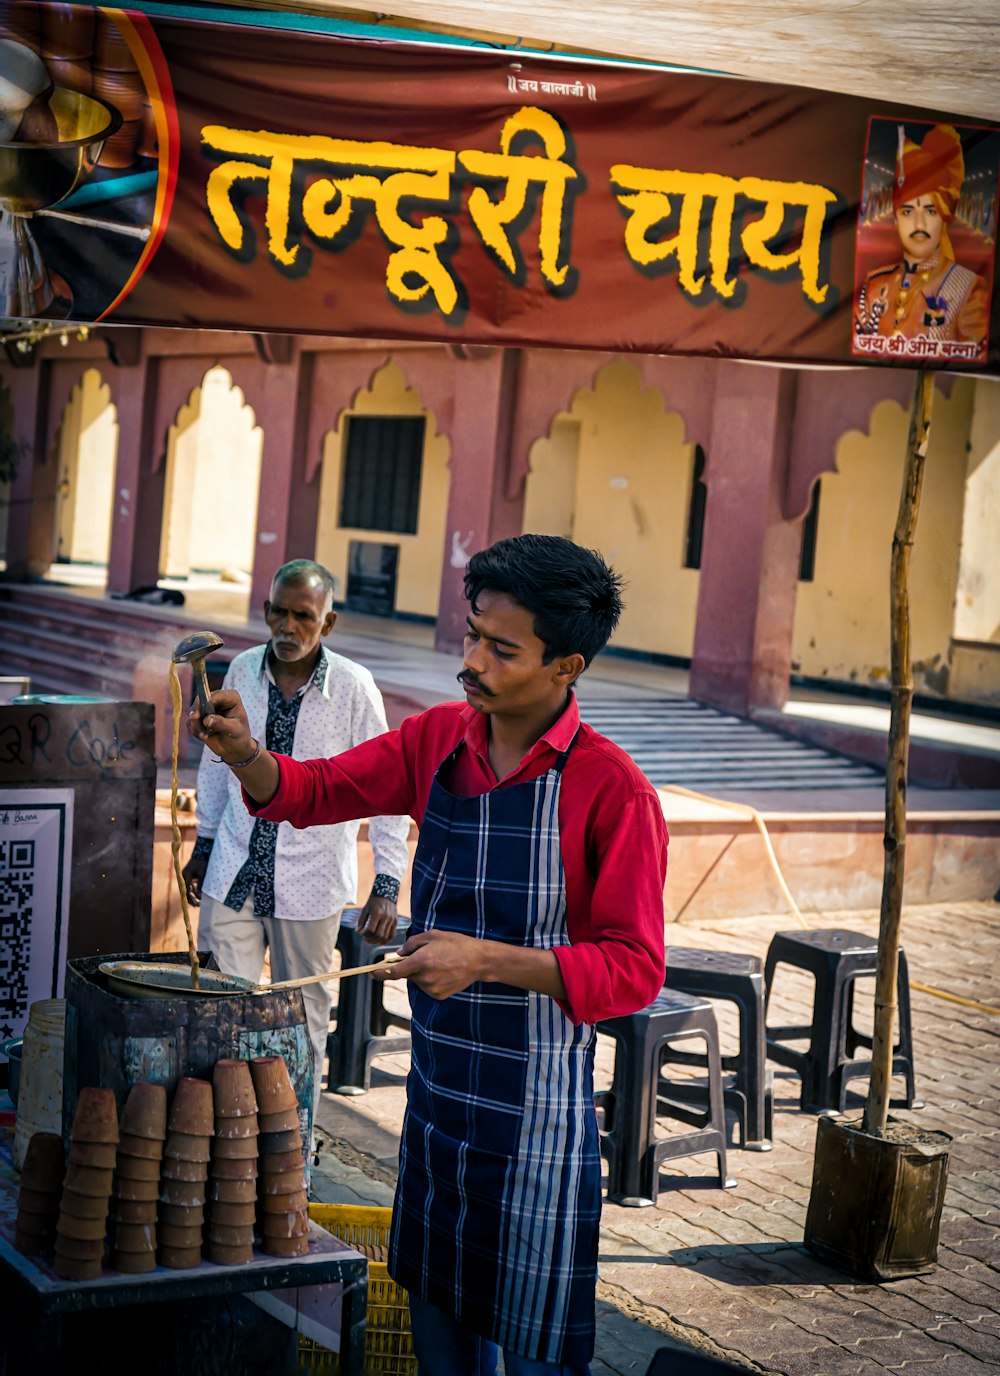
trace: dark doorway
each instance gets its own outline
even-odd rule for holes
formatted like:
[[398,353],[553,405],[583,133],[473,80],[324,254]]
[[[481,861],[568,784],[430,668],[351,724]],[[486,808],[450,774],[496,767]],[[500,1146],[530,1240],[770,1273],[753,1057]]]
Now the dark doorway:
[[369,541],[352,541],[349,546],[347,588],[345,605],[348,610],[373,615],[390,617],[394,614],[399,551],[399,546]]

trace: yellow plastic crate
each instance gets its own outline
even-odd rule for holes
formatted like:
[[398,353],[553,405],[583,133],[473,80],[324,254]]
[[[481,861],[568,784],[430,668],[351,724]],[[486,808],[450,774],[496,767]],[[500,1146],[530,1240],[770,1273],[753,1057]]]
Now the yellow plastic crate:
[[[407,1292],[389,1277],[386,1262],[369,1260],[365,1346],[365,1373],[383,1373],[387,1376],[416,1376],[417,1364],[412,1348]],[[356,1248],[387,1246],[392,1212],[389,1207],[310,1204],[309,1217],[329,1232]],[[300,1335],[299,1342],[299,1370],[310,1372],[333,1372],[339,1370],[339,1355]]]

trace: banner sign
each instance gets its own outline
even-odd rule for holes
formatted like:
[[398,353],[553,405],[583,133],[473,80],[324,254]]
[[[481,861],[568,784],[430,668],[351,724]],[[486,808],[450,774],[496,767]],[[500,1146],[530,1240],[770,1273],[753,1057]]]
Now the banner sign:
[[512,345],[536,345],[822,363],[901,364],[1000,372],[1000,319],[994,287],[1000,128],[878,101],[721,77],[503,50],[377,40],[161,13],[43,3],[0,5],[0,275],[7,317]]

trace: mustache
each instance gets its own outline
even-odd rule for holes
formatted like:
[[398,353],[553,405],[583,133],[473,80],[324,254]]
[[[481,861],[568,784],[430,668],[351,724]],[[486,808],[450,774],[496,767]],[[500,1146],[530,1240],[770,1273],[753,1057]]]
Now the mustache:
[[484,696],[493,696],[493,693],[485,689],[477,678],[473,674],[463,670],[457,674],[456,679],[462,684],[474,689]]

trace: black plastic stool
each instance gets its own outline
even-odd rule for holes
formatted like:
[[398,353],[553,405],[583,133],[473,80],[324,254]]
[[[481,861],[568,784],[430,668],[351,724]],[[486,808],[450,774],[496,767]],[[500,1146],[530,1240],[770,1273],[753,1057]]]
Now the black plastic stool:
[[[765,996],[762,961],[750,954],[720,952],[690,948],[667,947],[664,987],[693,995],[729,1001],[736,1005],[739,1019],[739,1046],[736,1055],[722,1055],[721,1064],[724,1072],[735,1072],[733,1085],[723,1088],[724,1103],[736,1110],[741,1130],[740,1145],[751,1150],[766,1151],[771,1149],[773,1114],[773,1095],[767,1082],[765,1059]],[[700,1058],[690,1053],[678,1054],[676,1060],[696,1063]]]
[[[336,1025],[327,1037],[328,1070],[326,1088],[341,1095],[359,1095],[370,1088],[372,1062],[379,1056],[410,1051],[410,1036],[386,1035],[390,1026],[409,1029],[409,1018],[389,1012],[384,1006],[382,981],[362,976],[339,981]],[[368,943],[356,928],[359,909],[343,914],[337,942],[344,970],[375,962],[389,953],[398,951],[406,939],[410,923],[409,917],[399,917],[396,936],[393,942],[379,945]]]
[[[655,1203],[658,1187],[658,1172],[661,1161],[709,1151],[717,1154],[720,1185],[728,1187],[737,1183],[727,1177],[725,1116],[717,1025],[714,1010],[707,1000],[665,989],[645,1010],[599,1022],[596,1029],[615,1038],[616,1050],[612,1088],[595,1094],[595,1106],[604,1110],[605,1121],[601,1131],[601,1150],[609,1165],[608,1197],[621,1205],[643,1206]],[[708,1080],[707,1109],[701,1113],[670,1097],[671,1083],[661,1075],[661,1067],[672,1060],[672,1043],[696,1037],[704,1041]],[[696,1126],[696,1130],[657,1141],[655,1131],[657,1115],[673,1117]]]
[[[769,947],[765,963],[766,1006],[770,1003],[776,967],[783,964],[811,972],[816,980],[811,1024],[766,1028],[767,1057],[796,1070],[801,1078],[800,1106],[805,1110],[843,1112],[848,1081],[870,1075],[870,1060],[849,1060],[858,1046],[871,1046],[871,1040],[856,1031],[852,1026],[854,980],[876,975],[878,940],[846,929],[776,932]],[[906,1108],[923,1107],[915,1095],[908,974],[906,955],[900,948],[897,983],[898,1040],[893,1050],[892,1072],[906,1077]],[[810,1045],[803,1051],[797,1051],[783,1043],[808,1038]]]

